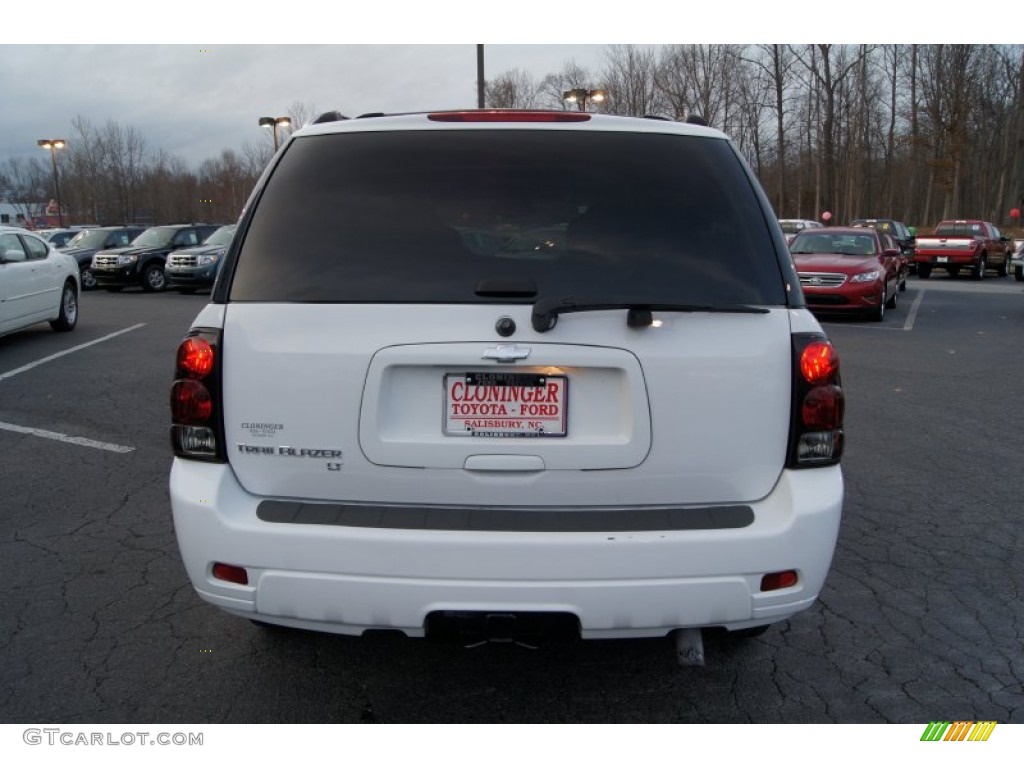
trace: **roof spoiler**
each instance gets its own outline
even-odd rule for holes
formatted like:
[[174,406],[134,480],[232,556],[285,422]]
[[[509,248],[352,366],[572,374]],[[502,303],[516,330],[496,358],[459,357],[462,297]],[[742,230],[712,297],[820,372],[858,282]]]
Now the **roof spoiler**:
[[312,124],[318,124],[350,119],[336,110],[331,111],[325,112],[312,121]]

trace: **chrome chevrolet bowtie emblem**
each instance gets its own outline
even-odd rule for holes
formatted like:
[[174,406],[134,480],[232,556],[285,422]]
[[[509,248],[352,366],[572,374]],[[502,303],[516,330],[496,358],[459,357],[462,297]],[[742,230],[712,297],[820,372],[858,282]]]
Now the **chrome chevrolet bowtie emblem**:
[[498,345],[498,346],[487,348],[482,355],[482,359],[493,360],[506,363],[524,359],[530,355],[531,349],[527,347],[521,347],[517,345]]

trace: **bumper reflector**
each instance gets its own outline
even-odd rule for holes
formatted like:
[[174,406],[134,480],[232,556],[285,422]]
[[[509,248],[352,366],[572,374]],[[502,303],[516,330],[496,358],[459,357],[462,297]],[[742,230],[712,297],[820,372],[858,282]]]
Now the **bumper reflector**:
[[218,579],[229,582],[244,585],[248,585],[248,578],[247,571],[242,567],[218,563],[214,563],[212,570],[212,575]]
[[792,570],[777,572],[764,575],[761,580],[761,591],[764,592],[787,588],[796,585],[798,581],[798,577],[796,571]]

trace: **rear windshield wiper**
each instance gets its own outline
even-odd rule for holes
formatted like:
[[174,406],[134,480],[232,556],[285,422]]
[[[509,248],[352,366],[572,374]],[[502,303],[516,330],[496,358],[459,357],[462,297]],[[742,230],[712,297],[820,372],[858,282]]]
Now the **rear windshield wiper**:
[[634,328],[649,327],[653,321],[652,311],[761,314],[770,312],[767,308],[736,304],[709,305],[665,302],[578,300],[573,297],[542,298],[533,305],[531,323],[534,330],[540,333],[549,331],[556,325],[558,315],[573,312],[627,309],[627,326]]

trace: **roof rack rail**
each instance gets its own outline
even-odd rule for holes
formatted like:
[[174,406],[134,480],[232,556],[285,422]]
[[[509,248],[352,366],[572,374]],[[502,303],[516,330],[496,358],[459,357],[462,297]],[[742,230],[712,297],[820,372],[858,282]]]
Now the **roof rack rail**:
[[369,112],[358,115],[356,119],[369,118],[382,117],[387,114],[383,112]]

